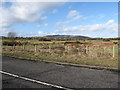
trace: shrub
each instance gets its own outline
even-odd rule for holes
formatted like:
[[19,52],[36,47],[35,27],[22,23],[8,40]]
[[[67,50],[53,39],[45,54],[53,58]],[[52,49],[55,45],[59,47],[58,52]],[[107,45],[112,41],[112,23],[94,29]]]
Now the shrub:
[[110,39],[103,39],[103,41],[110,41]]
[[3,41],[2,43],[3,45],[14,46],[12,45],[17,45],[17,42],[15,41]]
[[43,37],[38,40],[40,41],[52,41],[50,40],[52,39]]
[[76,41],[75,43],[80,43],[80,41]]

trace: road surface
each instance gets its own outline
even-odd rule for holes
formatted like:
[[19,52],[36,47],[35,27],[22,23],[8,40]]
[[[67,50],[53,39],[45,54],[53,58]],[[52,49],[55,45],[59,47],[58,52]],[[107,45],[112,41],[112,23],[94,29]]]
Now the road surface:
[[2,71],[0,71],[0,73],[2,73],[3,80],[2,81],[3,88],[47,88],[60,89],[58,88],[65,89],[84,88],[118,88],[118,72],[116,72],[105,70],[100,70],[92,69],[77,67],[70,66],[66,66],[50,63],[40,62],[25,60],[21,59],[17,59],[8,57],[2,57]]

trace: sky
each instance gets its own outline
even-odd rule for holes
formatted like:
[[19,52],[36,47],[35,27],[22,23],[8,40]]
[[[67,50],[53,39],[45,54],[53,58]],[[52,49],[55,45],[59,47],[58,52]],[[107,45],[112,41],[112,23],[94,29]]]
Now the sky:
[[1,20],[0,25],[0,35],[7,36],[7,33],[12,31],[17,33],[17,36],[24,37],[40,36],[53,35],[78,35],[87,36],[95,38],[109,38],[118,37],[118,3],[116,2],[3,2],[5,3],[0,3],[1,4],[2,4],[0,8],[0,16]]

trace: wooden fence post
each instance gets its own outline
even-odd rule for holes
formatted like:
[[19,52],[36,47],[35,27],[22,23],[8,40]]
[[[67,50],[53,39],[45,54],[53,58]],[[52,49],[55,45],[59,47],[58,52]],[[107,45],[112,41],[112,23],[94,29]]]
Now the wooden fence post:
[[15,45],[13,45],[13,49],[15,49]]
[[65,50],[63,53],[64,56],[67,51],[67,46],[66,45],[64,46]]
[[113,59],[115,56],[115,46],[113,44]]
[[49,54],[51,51],[51,46],[49,44]]
[[84,53],[87,54],[88,53],[87,50],[88,49],[87,46],[87,44],[84,49]]
[[25,49],[25,45],[23,43],[23,51]]
[[85,50],[86,48],[86,52],[84,53],[88,54],[88,46],[86,46]]
[[35,50],[33,51],[37,52],[37,45],[35,45]]

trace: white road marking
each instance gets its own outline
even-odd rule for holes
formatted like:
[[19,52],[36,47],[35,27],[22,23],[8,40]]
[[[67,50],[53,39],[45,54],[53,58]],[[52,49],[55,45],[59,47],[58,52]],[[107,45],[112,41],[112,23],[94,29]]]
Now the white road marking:
[[73,90],[71,89],[57,85],[55,85],[44,82],[32,79],[25,77],[13,74],[7,72],[1,71],[0,72],[0,73],[4,74],[18,78],[29,81],[40,84],[50,86],[61,89],[69,90]]

